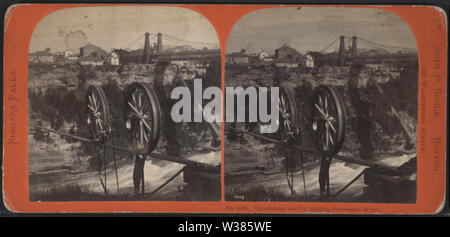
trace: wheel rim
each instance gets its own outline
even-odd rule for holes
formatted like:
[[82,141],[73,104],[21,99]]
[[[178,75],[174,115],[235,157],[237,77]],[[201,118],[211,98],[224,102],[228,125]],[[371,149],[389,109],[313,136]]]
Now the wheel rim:
[[[281,87],[279,97],[279,102],[278,106],[280,115],[280,121],[281,141],[284,143],[289,143],[292,145],[296,143],[297,137],[297,123],[296,125],[297,112],[296,105],[294,100],[293,93],[285,88]],[[287,181],[289,187],[292,195],[296,194],[295,193],[294,188],[294,175],[296,168],[296,160],[294,157],[295,154],[292,148],[293,147],[289,147],[285,154],[285,169]]]
[[295,134],[296,124],[296,119],[297,117],[295,103],[293,97],[289,91],[284,88],[280,88],[279,101],[278,105],[280,116],[280,121],[281,139],[287,142],[290,138],[294,138]]
[[108,119],[109,113],[109,107],[105,95],[103,91],[100,87],[94,86],[90,86],[87,91],[85,106],[86,104],[86,122],[88,126],[90,133],[91,137],[97,142],[101,143],[105,142],[109,131],[109,123]]
[[125,110],[125,126],[128,131],[130,149],[139,154],[146,154],[151,152],[155,147],[159,138],[159,104],[153,91],[143,83],[133,83],[127,90]]
[[340,149],[343,143],[344,135],[345,118],[344,117],[345,113],[342,99],[337,89],[331,86],[321,86],[317,89],[313,104],[313,125],[312,123],[313,130],[317,132],[318,136],[320,149],[328,156],[331,156],[337,153]]

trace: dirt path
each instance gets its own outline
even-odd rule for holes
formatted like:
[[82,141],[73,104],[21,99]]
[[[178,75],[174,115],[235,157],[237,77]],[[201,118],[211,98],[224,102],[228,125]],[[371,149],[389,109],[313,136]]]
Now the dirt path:
[[[318,178],[320,165],[317,161],[309,165],[305,170],[305,179],[306,193],[304,188],[303,177],[301,170],[294,174],[294,188],[295,194],[293,198],[287,182],[286,175],[280,168],[269,170],[257,170],[242,172],[225,174],[225,191],[227,200],[254,201],[309,201],[318,200],[319,194],[319,185]],[[367,167],[349,163],[338,160],[333,160],[330,169],[330,193],[335,194],[349,182],[359,174]],[[355,201],[360,199],[364,191],[364,177],[360,177],[348,188],[332,201]],[[397,167],[405,163],[417,154],[410,154],[399,156],[382,158],[379,162],[392,166]]]

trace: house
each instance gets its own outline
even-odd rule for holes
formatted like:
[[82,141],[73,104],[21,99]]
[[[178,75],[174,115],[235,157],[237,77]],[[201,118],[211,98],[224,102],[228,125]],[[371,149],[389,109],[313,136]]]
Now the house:
[[287,58],[296,60],[301,54],[296,50],[286,45],[283,45],[283,46],[277,49],[275,49],[275,58],[278,59]]
[[112,52],[109,57],[109,64],[114,66],[118,66],[120,64],[119,61],[119,57],[117,53],[113,52]]
[[314,68],[314,60],[312,56],[311,55],[307,55],[306,57],[306,61],[305,64],[306,68]]
[[269,58],[269,54],[263,51],[262,52],[258,54],[258,57],[260,61],[262,61],[267,58]]
[[68,59],[72,57],[76,56],[74,52],[70,50],[67,50],[63,52],[64,56],[64,58]]

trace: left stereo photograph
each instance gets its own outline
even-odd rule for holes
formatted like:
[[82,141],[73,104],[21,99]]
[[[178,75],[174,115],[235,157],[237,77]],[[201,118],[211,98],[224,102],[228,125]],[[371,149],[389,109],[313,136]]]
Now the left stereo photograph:
[[[171,116],[173,105],[178,102],[172,98],[172,90],[178,86],[194,91],[194,79],[201,79],[203,88],[221,87],[221,60],[218,36],[212,24],[202,15],[189,9],[165,6],[90,6],[62,9],[51,13],[39,22],[33,31],[28,52],[28,145],[29,201],[217,201],[221,200],[221,125],[217,122],[175,122]],[[190,107],[194,109],[210,102],[206,99],[199,103],[193,100]]]

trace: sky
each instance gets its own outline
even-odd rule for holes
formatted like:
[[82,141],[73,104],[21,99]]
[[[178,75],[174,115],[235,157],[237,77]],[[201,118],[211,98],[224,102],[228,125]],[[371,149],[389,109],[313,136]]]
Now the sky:
[[[195,42],[190,45],[195,47],[200,42],[207,42],[206,46],[212,48],[214,44],[218,45],[218,38],[216,32],[210,22],[197,12],[188,9],[176,7],[154,6],[115,6],[97,7],[79,7],[59,10],[48,15],[38,23],[33,33],[30,43],[29,52],[35,52],[50,48],[52,52],[61,52],[77,46],[77,42],[81,44],[91,43],[99,46],[107,50],[115,48],[132,48],[130,49],[142,48],[144,44],[144,40],[143,36],[146,31],[155,34],[159,32],[177,37],[185,40]],[[163,45],[175,45],[178,43],[163,36]],[[151,35],[151,44],[155,43],[155,38]],[[66,39],[68,34],[72,38]],[[83,34],[86,36],[83,41]]]
[[[244,48],[251,53],[257,53],[263,50],[269,54],[273,54],[275,49],[285,44],[296,49],[301,52],[312,51],[319,51],[331,43],[341,35],[350,36],[356,36],[386,45],[398,46],[416,49],[416,44],[414,35],[407,24],[398,16],[387,11],[375,9],[361,8],[326,7],[303,7],[298,10],[296,6],[286,8],[273,8],[260,10],[252,12],[243,17],[234,25],[227,42],[226,53],[237,52]],[[358,47],[362,48],[365,46],[363,41],[358,41]],[[338,47],[338,42],[328,49],[332,51]]]

